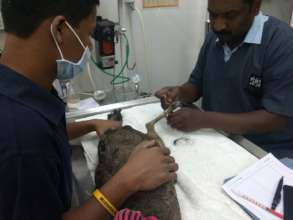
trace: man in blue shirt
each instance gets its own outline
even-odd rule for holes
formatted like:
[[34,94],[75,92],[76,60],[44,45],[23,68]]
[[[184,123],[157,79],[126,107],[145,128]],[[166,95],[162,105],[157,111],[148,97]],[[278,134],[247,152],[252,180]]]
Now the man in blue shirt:
[[[71,152],[68,140],[93,131],[101,135],[109,128],[117,128],[119,124],[109,121],[101,121],[95,120],[65,125],[65,109],[64,104],[57,96],[52,84],[56,77],[60,79],[70,79],[82,70],[87,61],[90,44],[90,36],[96,25],[96,7],[99,0],[2,0],[2,12],[6,34],[5,47],[0,62],[0,187],[0,220],[77,220],[110,219],[105,208],[94,197],[78,208],[70,211],[71,195],[71,166],[70,157]],[[152,190],[169,181],[174,180],[178,167],[173,158],[169,156],[170,152],[157,146],[156,142],[150,141],[139,145],[123,168],[107,183],[100,190],[114,206],[119,207],[129,196],[138,191]]]
[[187,83],[181,86],[163,88],[155,94],[162,99],[163,107],[178,99],[187,102],[193,102],[202,97],[202,107],[204,111],[196,109],[184,108],[170,115],[168,122],[174,128],[185,131],[191,131],[202,128],[213,128],[236,134],[242,134],[249,139],[266,150],[273,153],[278,157],[293,156],[293,101],[292,97],[293,91],[293,30],[288,25],[275,18],[264,15],[260,12],[261,0],[208,0],[208,7],[212,30],[207,36],[199,56],[196,66]]

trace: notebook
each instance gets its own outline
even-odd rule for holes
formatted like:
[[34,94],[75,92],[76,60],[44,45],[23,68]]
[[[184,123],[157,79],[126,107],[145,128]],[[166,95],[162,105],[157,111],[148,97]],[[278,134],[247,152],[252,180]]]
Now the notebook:
[[[224,190],[231,198],[251,212],[255,216],[260,219],[271,220],[275,220],[280,219],[269,212],[247,200],[252,200],[255,202],[263,205],[270,208],[272,203],[273,198],[279,181],[282,176],[284,177],[284,185],[289,185],[293,186],[293,171],[287,167],[283,164],[271,154],[268,154],[267,156],[257,162],[223,185]],[[282,199],[276,210],[279,213],[283,215],[284,213],[284,205]]]

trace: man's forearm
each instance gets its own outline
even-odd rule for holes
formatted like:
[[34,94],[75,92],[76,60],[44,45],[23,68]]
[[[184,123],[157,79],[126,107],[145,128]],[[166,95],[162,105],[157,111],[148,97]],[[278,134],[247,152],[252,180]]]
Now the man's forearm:
[[89,120],[89,121],[80,122],[76,122],[68,123],[67,126],[67,132],[70,140],[80,137],[90,132],[95,131],[94,122],[93,120]]
[[[126,181],[123,181],[126,179],[122,169],[116,176],[115,176],[104,186],[100,190],[111,203],[117,208],[119,208],[135,191],[134,187]],[[84,203],[81,207],[73,209],[64,214],[62,220],[100,220],[109,219],[109,214],[103,206],[93,197]]]
[[180,94],[179,98],[181,101],[188,102],[194,102],[198,100],[201,96],[200,92],[199,91],[195,86],[190,83],[186,83],[179,87],[180,90]]
[[222,130],[226,132],[235,134],[258,133],[263,133],[276,131],[281,130],[285,128],[287,124],[287,118],[268,112],[264,110],[254,111],[255,112],[245,113],[234,114],[211,112],[204,112],[204,127],[208,128],[212,128]]

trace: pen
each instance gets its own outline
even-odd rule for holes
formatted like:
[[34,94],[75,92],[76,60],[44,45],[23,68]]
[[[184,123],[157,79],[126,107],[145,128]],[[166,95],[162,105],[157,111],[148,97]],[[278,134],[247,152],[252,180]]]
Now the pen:
[[267,207],[259,202],[258,202],[255,200],[245,195],[240,194],[234,191],[233,192],[236,196],[240,197],[245,200],[264,210],[281,219],[283,219],[283,215],[280,213],[272,209]]
[[281,194],[283,186],[283,183],[284,177],[281,177],[278,183],[278,185],[273,199],[271,207],[272,211],[273,209],[274,211],[279,204],[281,200]]

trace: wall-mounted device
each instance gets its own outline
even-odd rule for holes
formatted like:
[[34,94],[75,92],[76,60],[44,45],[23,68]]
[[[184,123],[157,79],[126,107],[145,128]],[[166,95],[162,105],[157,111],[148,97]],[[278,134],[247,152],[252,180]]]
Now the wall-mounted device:
[[109,69],[114,68],[115,64],[115,23],[107,19],[103,19],[102,17],[98,16],[97,19],[97,23],[96,28],[93,34],[93,38],[95,39],[96,56],[96,60],[100,68],[105,69]]

